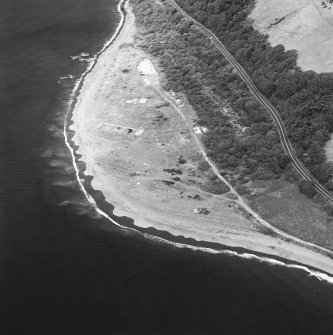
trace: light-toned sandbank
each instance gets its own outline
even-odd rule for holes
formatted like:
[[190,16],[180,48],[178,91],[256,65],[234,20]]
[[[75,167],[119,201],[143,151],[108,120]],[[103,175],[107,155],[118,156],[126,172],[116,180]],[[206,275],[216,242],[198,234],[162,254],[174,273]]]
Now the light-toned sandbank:
[[[162,91],[158,74],[153,66],[154,62],[138,45],[138,40],[133,38],[136,32],[135,19],[127,2],[126,6],[127,14],[125,24],[113,45],[103,52],[94,68],[86,77],[73,114],[74,124],[70,127],[75,133],[73,140],[78,147],[78,151],[86,165],[86,175],[93,175],[92,185],[94,189],[102,191],[107,201],[115,206],[114,215],[132,217],[138,227],[152,227],[178,235],[203,241],[215,242],[232,247],[239,247],[281,257],[317,268],[333,274],[333,260],[308,248],[265,234],[262,225],[244,213],[238,202],[223,195],[217,195],[210,192],[214,186],[212,172],[205,164],[192,132],[196,122],[195,114],[182,97],[173,96]],[[194,214],[196,208],[207,208],[209,215]],[[181,115],[186,116],[186,123]],[[195,129],[200,133],[203,129]]]

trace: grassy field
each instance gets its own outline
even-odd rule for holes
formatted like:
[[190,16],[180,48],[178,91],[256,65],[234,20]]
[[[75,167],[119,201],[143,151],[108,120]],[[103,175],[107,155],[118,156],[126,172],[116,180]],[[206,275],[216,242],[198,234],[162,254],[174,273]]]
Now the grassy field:
[[256,186],[262,191],[256,196],[252,197],[250,204],[264,219],[276,227],[290,234],[298,237],[304,240],[332,249],[333,247],[333,220],[321,208],[321,206],[314,201],[308,199],[302,194],[301,194],[296,186],[282,181],[276,181],[274,182],[258,182]]
[[269,35],[269,42],[274,46],[280,44],[284,45],[287,50],[295,49],[298,54],[298,65],[304,70],[313,70],[319,73],[333,71],[333,61],[331,56],[333,48],[333,40],[332,36],[333,30],[333,9],[329,1],[315,0],[275,0],[271,1],[263,0],[256,0],[256,4],[250,16],[254,21],[254,27],[264,34]]

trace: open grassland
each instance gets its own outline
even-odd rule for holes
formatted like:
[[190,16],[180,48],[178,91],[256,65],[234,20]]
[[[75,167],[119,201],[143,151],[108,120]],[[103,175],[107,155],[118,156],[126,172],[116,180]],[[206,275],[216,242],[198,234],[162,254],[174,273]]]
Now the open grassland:
[[[235,188],[267,221],[286,232],[310,242],[332,248],[332,240],[325,238],[325,234],[331,231],[331,208],[317,195],[313,200],[300,193],[296,185],[299,176],[293,169],[290,163],[281,156],[281,148],[277,134],[267,115],[252,100],[251,96],[239,80],[228,63],[216,55],[216,51],[207,38],[203,36],[169,7],[167,3],[135,0],[135,8],[144,49],[156,58],[164,74],[164,87],[184,93],[194,108],[202,125],[206,126],[209,131],[203,134],[203,140],[211,156],[217,163],[225,177]],[[308,167],[309,155],[303,151],[302,156]],[[246,123],[251,119],[251,123]]]
[[[93,188],[102,192],[106,200],[114,206],[113,215],[132,217],[136,226],[145,228],[152,227],[179,236],[210,242],[215,242],[232,247],[242,247],[246,249],[275,255],[323,269],[333,273],[333,263],[331,258],[315,251],[313,247],[305,246],[303,242],[292,242],[288,239],[279,237],[240,206],[244,202],[223,182],[223,178],[217,178],[207,161],[201,142],[205,135],[212,130],[204,126],[184,94],[170,89],[165,90],[169,81],[159,59],[147,52],[147,45],[153,46],[151,35],[147,35],[147,27],[136,21],[128,2],[126,6],[127,16],[122,31],[110,48],[103,52],[94,68],[86,77],[77,103],[73,112],[73,124],[71,128],[75,133],[73,137],[77,150],[86,167],[85,174],[92,176],[91,183]],[[160,2],[149,1],[149,5],[157,6],[162,12],[167,8]],[[135,6],[135,12],[138,18],[141,13],[136,1],[131,1]],[[169,30],[174,37],[176,32]]]
[[295,49],[298,55],[297,64],[304,70],[311,70],[319,72],[333,72],[333,60],[332,56],[333,44],[333,9],[332,5],[329,1],[317,0],[256,0],[254,8],[249,17],[254,20],[254,27],[264,34],[269,36],[269,41],[273,47],[281,43],[287,50]]

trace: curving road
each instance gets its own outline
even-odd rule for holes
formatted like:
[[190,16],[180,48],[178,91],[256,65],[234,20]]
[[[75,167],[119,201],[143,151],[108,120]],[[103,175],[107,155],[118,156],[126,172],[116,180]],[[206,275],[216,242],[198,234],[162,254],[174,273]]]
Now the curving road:
[[311,175],[297,156],[289,140],[281,117],[278,111],[258,89],[253,82],[247,73],[229,52],[218,38],[208,29],[189,15],[173,0],[167,0],[168,3],[179,11],[184,17],[190,21],[204,34],[208,37],[211,41],[220,51],[223,55],[236,70],[242,79],[247,85],[251,92],[262,106],[268,111],[277,127],[282,145],[286,153],[290,158],[295,169],[301,174],[303,178],[311,182],[318,192],[329,200],[333,202],[333,195],[327,190]]

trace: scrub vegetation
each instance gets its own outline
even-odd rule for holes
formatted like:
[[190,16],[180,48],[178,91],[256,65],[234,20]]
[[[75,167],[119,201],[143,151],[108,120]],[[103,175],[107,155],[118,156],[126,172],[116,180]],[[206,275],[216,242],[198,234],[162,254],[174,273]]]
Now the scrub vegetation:
[[[239,180],[266,180],[283,179],[293,183],[298,181],[301,191],[311,198],[316,194],[309,184],[300,181],[281,145],[278,134],[269,115],[256,101],[238,75],[209,40],[165,1],[133,0],[138,23],[142,28],[142,45],[144,49],[157,58],[165,76],[164,88],[185,94],[200,119],[200,124],[210,130],[204,134],[203,140],[209,154],[218,165],[221,170],[234,172]],[[324,147],[333,129],[333,75],[329,73],[318,74],[312,71],[302,71],[296,64],[297,55],[295,51],[286,51],[282,45],[271,47],[265,36],[256,31],[247,17],[253,5],[253,0],[183,0],[178,2],[188,13],[215,33],[239,62],[247,71],[259,89],[278,109],[284,121],[288,135],[299,157],[314,177],[329,189],[333,189],[332,176],[333,168],[331,164],[326,162]],[[236,121],[234,114],[225,112],[226,106],[237,114]]]

